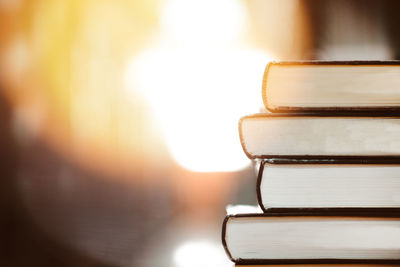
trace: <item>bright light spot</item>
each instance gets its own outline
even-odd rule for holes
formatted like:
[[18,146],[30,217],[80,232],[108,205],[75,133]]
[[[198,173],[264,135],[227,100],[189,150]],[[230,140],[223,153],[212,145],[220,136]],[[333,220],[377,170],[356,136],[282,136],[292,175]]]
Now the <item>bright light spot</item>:
[[162,29],[167,38],[171,38],[180,45],[195,45],[200,47],[206,44],[214,46],[236,41],[244,29],[246,20],[246,8],[242,2],[238,0],[205,0],[201,1],[193,0],[170,0],[163,11],[162,21]]
[[[146,96],[162,127],[171,153],[175,160],[184,167],[196,172],[236,171],[248,166],[249,162],[242,150],[238,134],[238,121],[241,116],[257,112],[262,105],[261,96],[261,82],[264,69],[271,57],[263,52],[241,46],[231,40],[241,38],[241,32],[245,25],[246,12],[242,2],[225,0],[211,1],[193,1],[173,0],[168,2],[163,14],[162,37],[158,44],[135,56],[127,67],[125,75],[127,87],[133,90],[139,90]],[[171,35],[173,40],[171,45]]]
[[261,100],[261,79],[265,65],[270,58],[265,54],[255,51],[227,51],[213,54],[199,55],[194,52],[186,54],[178,51],[152,50],[145,53],[136,58],[128,68],[126,77],[128,83],[141,90],[150,102],[162,126],[170,150],[174,158],[184,167],[194,171],[232,171],[239,170],[247,166],[249,161],[245,156],[241,147],[238,134],[238,121],[240,117],[246,114],[257,112],[262,105]]
[[188,242],[183,244],[175,250],[174,255],[174,260],[175,264],[179,267],[217,267],[232,266],[232,263],[229,261],[220,244],[214,244],[208,241],[198,241],[196,242]]
[[229,214],[233,214],[250,213],[261,213],[263,212],[259,206],[245,205],[230,205],[226,206],[226,213]]

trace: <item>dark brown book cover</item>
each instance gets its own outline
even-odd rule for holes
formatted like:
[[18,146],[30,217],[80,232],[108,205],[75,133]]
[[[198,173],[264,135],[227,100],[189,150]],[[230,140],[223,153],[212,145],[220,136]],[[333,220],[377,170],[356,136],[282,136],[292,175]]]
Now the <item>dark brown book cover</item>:
[[221,238],[224,249],[230,260],[239,265],[243,265],[248,264],[248,265],[261,264],[275,264],[279,265],[288,264],[363,264],[367,263],[374,264],[400,264],[400,254],[398,259],[338,259],[334,258],[308,259],[239,259],[241,258],[235,260],[232,256],[227,245],[226,238],[226,226],[230,218],[244,217],[248,218],[271,217],[302,217],[306,216],[319,217],[337,217],[360,218],[400,218],[400,210],[389,210],[373,211],[360,209],[354,210],[332,210],[321,209],[317,210],[297,210],[277,212],[246,214],[241,214],[227,215],[223,222]]
[[374,107],[363,106],[345,107],[301,107],[283,106],[279,106],[274,108],[269,105],[270,100],[267,98],[268,82],[268,77],[270,68],[275,65],[285,66],[285,65],[289,66],[314,65],[326,65],[339,66],[339,65],[352,66],[400,66],[400,60],[390,60],[388,61],[282,61],[272,62],[268,63],[265,69],[263,77],[262,86],[262,97],[265,108],[269,111],[275,113],[289,113],[302,112],[309,113],[320,112],[324,113],[335,112],[346,112],[350,111],[361,112],[378,112],[390,114],[396,112],[400,112],[400,105],[397,107],[390,106]]
[[312,158],[311,159],[303,158],[294,159],[286,158],[276,158],[266,159],[260,162],[260,165],[256,184],[257,202],[264,213],[285,213],[305,211],[306,213],[315,211],[317,212],[324,211],[338,213],[344,213],[349,214],[361,212],[369,214],[374,214],[379,215],[380,213],[389,214],[395,213],[400,215],[400,208],[389,207],[387,208],[350,208],[346,207],[342,208],[278,208],[278,207],[266,209],[264,206],[261,191],[261,183],[265,164],[364,164],[368,165],[373,164],[387,164],[400,165],[400,157],[386,158],[381,157],[373,158],[353,158],[320,159]]

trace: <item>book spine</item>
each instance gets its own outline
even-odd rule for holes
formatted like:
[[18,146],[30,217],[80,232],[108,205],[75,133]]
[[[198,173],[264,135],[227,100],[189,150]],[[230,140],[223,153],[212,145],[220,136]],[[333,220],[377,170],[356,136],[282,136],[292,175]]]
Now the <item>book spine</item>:
[[221,236],[222,244],[225,251],[229,259],[233,262],[235,262],[235,261],[232,256],[227,245],[226,238],[226,226],[229,220],[230,216],[228,215],[224,218],[223,222]]
[[255,159],[255,157],[248,152],[245,143],[243,133],[243,126],[242,128],[243,122],[247,117],[243,117],[239,119],[238,127],[239,133],[240,143],[244,152],[249,159]]
[[260,162],[259,172],[257,177],[256,190],[258,204],[260,208],[261,208],[264,213],[267,213],[268,211],[265,207],[263,203],[262,197],[261,186],[262,178],[264,171],[264,167],[267,162],[268,161],[264,161]]
[[267,91],[268,77],[269,71],[272,65],[277,64],[273,62],[269,62],[266,67],[264,71],[262,82],[262,100],[264,104],[264,107],[269,111],[274,113],[275,112],[279,112],[279,109],[277,110],[271,107],[268,103],[269,102],[267,98]]

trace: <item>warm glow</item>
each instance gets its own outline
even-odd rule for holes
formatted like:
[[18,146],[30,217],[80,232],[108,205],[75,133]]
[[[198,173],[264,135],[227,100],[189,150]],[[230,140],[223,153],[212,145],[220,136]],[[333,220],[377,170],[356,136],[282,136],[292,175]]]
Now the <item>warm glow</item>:
[[[142,2],[134,2],[127,0],[70,1],[54,0],[40,0],[37,4],[27,7],[28,16],[18,13],[26,22],[13,25],[30,25],[17,31],[2,43],[0,54],[0,80],[7,84],[7,92],[17,112],[15,124],[18,131],[40,137],[47,143],[83,166],[104,172],[116,173],[129,177],[147,164],[159,164],[160,160],[168,162],[170,154],[184,168],[199,172],[211,172],[236,171],[248,166],[249,162],[240,146],[237,123],[241,116],[259,111],[261,104],[261,80],[265,66],[271,58],[265,51],[256,47],[251,28],[248,4],[240,0],[154,0]],[[10,5],[7,12],[15,12],[25,6],[21,1],[21,5]]]
[[215,244],[205,240],[198,241],[194,241],[185,243],[180,246],[175,250],[174,255],[174,260],[175,264],[179,267],[217,267],[232,266],[232,263],[229,261],[220,244]]
[[[170,152],[179,164],[190,170],[203,172],[240,170],[248,165],[249,161],[245,156],[240,145],[237,126],[239,118],[244,114],[257,112],[262,105],[260,96],[261,78],[266,64],[271,57],[262,52],[249,48],[244,44],[240,44],[240,37],[245,26],[246,10],[240,1],[214,1],[210,10],[208,2],[194,2],[194,6],[187,7],[187,1],[171,1],[165,8],[162,29],[165,35],[151,48],[134,57],[126,72],[126,81],[129,88],[139,89],[147,98],[163,128]],[[232,45],[231,40],[236,40],[237,45]],[[224,14],[222,17],[216,14]]]
[[163,12],[162,21],[162,32],[172,41],[180,45],[192,46],[196,48],[200,48],[204,45],[216,46],[217,45],[228,45],[239,40],[240,34],[244,31],[246,20],[246,8],[241,0],[206,0],[202,1],[188,0],[168,0]]
[[128,99],[124,86],[123,75],[129,56],[144,48],[152,29],[157,28],[159,12],[156,8],[159,4],[159,0],[150,0],[142,3],[125,0],[68,1],[58,0],[20,1],[0,1],[0,20],[8,27],[1,27],[0,34],[0,90],[4,90],[14,109],[13,126],[22,143],[28,138],[39,138],[45,143],[86,168],[130,178],[146,163],[150,164],[155,155],[165,157],[166,153],[160,140],[159,134],[145,101],[134,95],[135,103]]

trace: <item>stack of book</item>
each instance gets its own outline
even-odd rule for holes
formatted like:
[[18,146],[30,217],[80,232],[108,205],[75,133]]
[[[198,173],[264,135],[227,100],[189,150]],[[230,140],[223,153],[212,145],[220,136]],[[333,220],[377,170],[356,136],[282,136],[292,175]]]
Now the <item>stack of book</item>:
[[257,186],[257,196],[262,212],[228,214],[223,223],[222,242],[230,259],[239,264],[346,263],[400,263],[400,61],[374,61],[326,62],[312,61],[308,62],[275,62],[268,65],[264,74],[262,95],[265,106],[269,112],[244,117],[240,120],[239,129],[242,146],[247,156],[260,162]]

